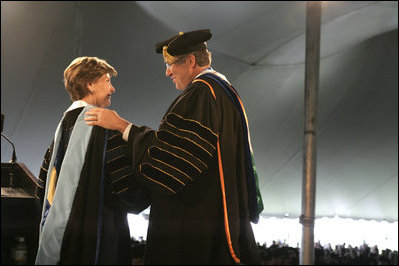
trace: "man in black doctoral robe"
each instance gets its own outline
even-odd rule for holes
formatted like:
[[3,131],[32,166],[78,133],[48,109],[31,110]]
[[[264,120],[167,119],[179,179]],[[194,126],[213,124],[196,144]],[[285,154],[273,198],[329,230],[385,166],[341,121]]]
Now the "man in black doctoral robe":
[[145,264],[260,264],[259,250],[255,241],[250,221],[256,222],[263,207],[253,161],[248,125],[244,107],[237,92],[223,75],[210,68],[210,55],[206,48],[206,42],[211,36],[210,30],[200,30],[177,35],[156,45],[157,53],[163,53],[167,66],[166,75],[171,78],[181,93],[168,109],[161,122],[158,130],[132,124],[121,118],[114,111],[97,108],[91,110],[85,114],[95,117],[96,122],[90,117],[86,118],[88,125],[98,125],[123,132],[132,158],[132,164],[136,171],[137,179],[152,191],[151,204],[145,259]]

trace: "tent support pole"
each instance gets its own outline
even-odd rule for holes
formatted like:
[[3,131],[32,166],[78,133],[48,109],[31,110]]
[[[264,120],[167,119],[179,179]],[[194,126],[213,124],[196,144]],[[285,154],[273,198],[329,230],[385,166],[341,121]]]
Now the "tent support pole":
[[320,48],[321,7],[321,1],[308,1],[306,13],[306,50],[305,73],[305,111],[304,128],[303,160],[302,195],[302,213],[300,217],[300,222],[302,225],[302,238],[300,252],[300,265],[314,265],[314,232],[315,210],[316,165],[316,161],[317,147],[316,143],[317,127],[317,106],[319,74]]

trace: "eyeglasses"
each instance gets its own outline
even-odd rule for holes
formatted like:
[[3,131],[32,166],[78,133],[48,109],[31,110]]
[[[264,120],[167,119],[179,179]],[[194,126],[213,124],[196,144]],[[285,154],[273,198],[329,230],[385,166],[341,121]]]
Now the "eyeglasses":
[[175,64],[181,62],[187,58],[188,57],[182,57],[180,58],[174,62],[170,64],[165,63],[167,64],[165,64],[167,69],[169,69]]

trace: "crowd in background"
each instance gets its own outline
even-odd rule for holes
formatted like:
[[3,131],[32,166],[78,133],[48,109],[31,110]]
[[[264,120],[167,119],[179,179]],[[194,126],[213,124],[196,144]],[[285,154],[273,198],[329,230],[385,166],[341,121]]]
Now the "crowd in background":
[[[323,246],[320,242],[316,242],[315,245],[314,264],[317,265],[398,265],[398,251],[387,249],[380,251],[376,245],[370,246],[366,243],[358,247],[344,244],[340,245],[336,245],[333,249],[329,243]],[[299,261],[300,251],[299,247],[290,247],[286,244],[279,241],[273,241],[272,245],[268,246],[265,244],[262,245],[258,244],[262,260],[265,265],[299,265]],[[143,265],[144,252],[146,243],[144,239],[137,240],[132,237],[132,252],[133,256],[132,265]]]
[[[398,251],[393,251],[389,249],[385,249],[380,252],[376,245],[370,247],[367,243],[365,243],[358,247],[348,246],[344,243],[341,245],[336,245],[333,250],[330,244],[323,245],[319,242],[315,242],[314,259],[314,264],[317,265],[398,265]],[[299,265],[299,256],[300,251],[299,247],[290,247],[284,243],[273,241],[273,243],[269,248],[265,245],[258,245],[260,249],[262,259],[265,265]]]

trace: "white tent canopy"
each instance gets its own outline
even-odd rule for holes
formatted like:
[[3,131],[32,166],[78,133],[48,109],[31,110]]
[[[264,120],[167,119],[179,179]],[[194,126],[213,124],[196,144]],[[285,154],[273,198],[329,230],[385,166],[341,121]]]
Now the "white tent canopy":
[[[178,93],[166,75],[162,57],[154,52],[156,43],[180,32],[209,28],[214,35],[207,44],[213,56],[213,67],[227,76],[242,98],[248,115],[251,137],[264,205],[263,216],[298,217],[301,213],[303,127],[304,121],[304,74],[306,1],[230,2],[116,2],[68,2],[46,2],[1,1],[1,113],[5,114],[4,133],[14,142],[18,161],[24,163],[34,174],[38,175],[44,153],[52,138],[59,119],[71,102],[62,84],[62,72],[74,58],[80,56],[95,56],[105,59],[118,70],[118,76],[112,80],[116,89],[111,108],[116,109],[120,115],[139,125],[146,125],[156,128],[168,106]],[[317,150],[316,217],[334,216],[393,221],[398,218],[398,3],[394,1],[323,2],[322,13]],[[2,162],[8,161],[12,152],[11,146],[2,138],[1,147]]]

